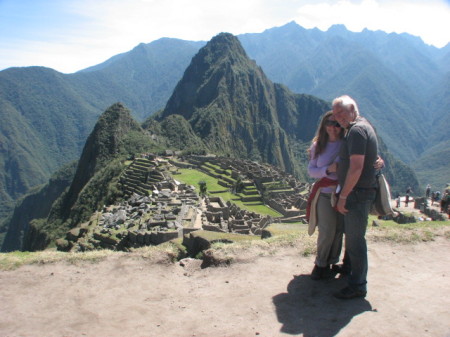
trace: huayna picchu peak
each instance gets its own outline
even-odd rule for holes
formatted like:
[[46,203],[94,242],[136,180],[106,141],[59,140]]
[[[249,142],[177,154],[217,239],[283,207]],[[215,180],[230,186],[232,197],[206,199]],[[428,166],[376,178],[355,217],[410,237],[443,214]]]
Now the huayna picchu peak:
[[195,133],[199,136],[212,152],[225,155],[240,156],[276,165],[288,172],[299,173],[290,140],[308,141],[311,137],[319,116],[327,109],[328,103],[311,96],[294,94],[282,85],[272,83],[257,64],[248,57],[237,38],[229,33],[221,33],[205,45],[193,58],[163,111],[155,116],[158,121],[175,114],[183,116],[190,124]]

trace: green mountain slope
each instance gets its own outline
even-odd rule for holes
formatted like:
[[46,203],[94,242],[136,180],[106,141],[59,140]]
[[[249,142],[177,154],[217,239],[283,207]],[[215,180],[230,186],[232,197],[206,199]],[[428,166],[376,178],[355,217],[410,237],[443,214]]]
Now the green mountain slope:
[[0,214],[5,215],[10,213],[16,200],[34,186],[42,184],[48,179],[53,172],[63,164],[78,157],[80,149],[97,116],[95,109],[91,106],[68,85],[62,74],[47,68],[33,67],[31,68],[13,68],[0,72],[0,130],[0,196],[1,194]]
[[218,154],[245,157],[276,165],[288,172],[299,172],[298,166],[295,162],[288,138],[292,137],[303,141],[311,136],[311,131],[319,117],[329,104],[316,98],[297,95],[290,92],[287,88],[269,81],[260,68],[248,58],[238,39],[230,34],[222,33],[214,38],[195,56],[175,89],[164,110],[155,117],[158,121],[172,115],[181,115],[189,122],[193,130],[207,145],[209,150]]
[[430,184],[432,186],[432,190],[439,190],[442,192],[450,182],[450,139],[446,141],[441,141],[427,151],[413,166],[422,185]]
[[[394,154],[407,163],[412,162],[427,149],[426,133],[432,122],[424,116],[429,101],[433,83],[438,81],[441,73],[438,65],[436,48],[428,48],[413,41],[406,36],[366,30],[360,33],[349,32],[344,26],[333,26],[326,32],[305,29],[292,22],[284,26],[271,29],[261,34],[246,34],[240,38],[249,56],[255,58],[271,79],[285,84],[294,91],[307,93],[329,100],[346,92],[358,100],[362,113],[369,117]],[[280,53],[284,54],[279,63],[272,60],[279,60]],[[298,43],[295,48],[291,45]]]
[[204,43],[179,40],[175,39],[164,38],[148,44],[140,44],[130,51],[124,54],[118,55],[99,65],[84,70],[69,76],[68,80],[88,101],[102,109],[118,101],[123,102],[129,107],[138,121],[142,121],[156,111],[164,107],[174,87],[179,80],[192,57]]
[[101,115],[92,132],[88,137],[69,188],[56,200],[49,212],[47,217],[32,222],[24,236],[22,249],[27,250],[43,249],[51,242],[72,227],[88,219],[95,210],[106,204],[111,203],[122,194],[116,188],[118,176],[124,166],[124,160],[134,154],[158,149],[158,147],[131,116],[131,112],[120,103],[116,103],[110,107]]
[[[169,39],[162,39],[149,44],[141,44],[128,53],[116,56],[102,64],[74,74],[66,75],[44,67],[12,68],[0,72],[0,117],[2,121],[0,128],[0,215],[6,216],[12,212],[15,201],[32,187],[45,183],[52,173],[64,164],[78,158],[86,139],[101,112],[117,101],[122,101],[133,109],[136,118],[142,120],[163,107],[173,89],[193,55],[203,43]],[[0,233],[4,228],[0,224]]]
[[63,192],[69,187],[73,179],[76,167],[76,162],[63,167],[50,178],[47,184],[41,187],[37,187],[25,197],[18,202],[11,217],[7,221],[8,231],[4,239],[4,243],[1,247],[1,251],[5,252],[23,249],[23,235],[29,231],[29,225],[32,220],[46,218],[55,200],[60,197]]

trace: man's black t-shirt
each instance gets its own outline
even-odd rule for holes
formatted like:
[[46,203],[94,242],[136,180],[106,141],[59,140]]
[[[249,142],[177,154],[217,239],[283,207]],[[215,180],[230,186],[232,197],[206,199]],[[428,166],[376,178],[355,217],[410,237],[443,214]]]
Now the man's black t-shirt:
[[364,188],[371,188],[376,187],[376,178],[375,180],[376,170],[374,164],[378,156],[378,145],[376,133],[368,121],[362,117],[357,117],[356,121],[352,124],[343,140],[339,153],[340,159],[338,167],[338,180],[341,187],[344,185],[345,179],[349,168],[350,160],[350,156],[355,154],[365,156],[363,169],[360,177],[355,187]]

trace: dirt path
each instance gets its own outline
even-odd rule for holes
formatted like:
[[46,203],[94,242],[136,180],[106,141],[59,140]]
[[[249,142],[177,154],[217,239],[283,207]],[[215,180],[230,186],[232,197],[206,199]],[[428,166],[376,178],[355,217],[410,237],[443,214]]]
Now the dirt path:
[[369,291],[366,299],[343,301],[334,298],[330,295],[344,285],[344,280],[312,281],[308,276],[313,264],[313,256],[301,257],[295,247],[283,250],[270,257],[259,257],[245,263],[237,263],[227,267],[200,269],[198,261],[187,261],[184,267],[178,263],[173,265],[151,264],[141,259],[113,257],[95,264],[70,265],[63,263],[25,266],[13,271],[0,271],[0,336],[93,336],[97,337],[132,336],[280,336],[293,335],[318,336],[450,336],[450,245],[447,239],[441,238],[433,242],[405,245],[369,242]]

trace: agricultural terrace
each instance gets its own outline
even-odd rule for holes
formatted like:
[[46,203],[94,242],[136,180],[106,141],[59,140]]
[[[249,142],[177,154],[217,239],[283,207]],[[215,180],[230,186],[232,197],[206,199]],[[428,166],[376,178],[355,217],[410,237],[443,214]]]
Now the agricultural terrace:
[[[235,204],[242,209],[245,209],[251,212],[255,212],[264,215],[268,215],[274,217],[281,217],[282,215],[261,202],[244,202],[241,200],[242,194],[234,194],[229,191],[232,189],[219,185],[219,180],[226,180],[223,178],[232,179],[226,173],[220,174],[215,174],[218,178],[209,175],[196,169],[185,169],[179,168],[176,175],[174,175],[174,179],[189,185],[193,185],[198,191],[200,190],[199,181],[205,181],[207,188],[207,194],[211,196],[220,197],[226,202],[229,201]],[[250,187],[250,190],[257,192],[254,187]]]

